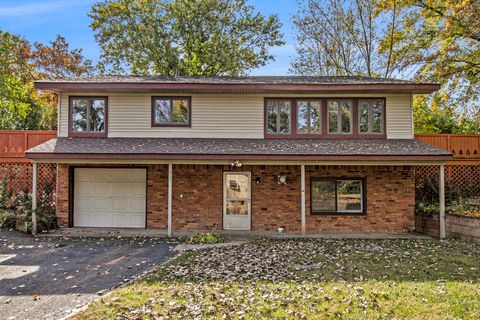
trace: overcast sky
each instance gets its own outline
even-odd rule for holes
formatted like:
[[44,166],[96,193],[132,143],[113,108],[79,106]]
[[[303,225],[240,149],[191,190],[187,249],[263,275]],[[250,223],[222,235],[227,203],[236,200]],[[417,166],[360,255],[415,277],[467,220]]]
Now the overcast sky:
[[[89,27],[90,21],[87,14],[95,0],[0,0],[0,28],[6,31],[20,35],[32,42],[38,41],[44,43],[55,39],[56,33],[64,36],[73,48],[82,48],[85,56],[93,61],[97,61],[100,54],[99,49],[94,39],[93,33]],[[249,0],[261,12],[266,15],[273,14],[278,14],[283,24],[284,41],[288,42],[285,46],[271,49],[272,54],[276,57],[275,61],[262,68],[253,71],[251,75],[287,75],[291,58],[294,54],[294,35],[291,20],[292,16],[297,10],[296,0]]]

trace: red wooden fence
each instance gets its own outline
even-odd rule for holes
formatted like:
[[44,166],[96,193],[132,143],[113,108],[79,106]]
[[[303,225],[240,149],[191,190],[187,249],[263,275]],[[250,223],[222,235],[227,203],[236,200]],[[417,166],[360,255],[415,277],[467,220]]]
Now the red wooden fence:
[[[477,192],[480,192],[480,135],[441,134],[416,134],[415,139],[425,142],[437,147],[448,151],[454,154],[453,160],[449,161],[445,169],[446,171],[447,185],[460,186],[465,186],[471,189],[475,187]],[[439,172],[439,166],[420,166],[416,168],[416,182],[418,187],[426,179],[432,180],[438,178]]]
[[[24,190],[30,192],[32,187],[32,165],[31,161],[25,157],[25,151],[42,143],[56,137],[56,131],[24,130],[26,131],[0,130],[0,181],[6,184],[7,190],[11,192],[15,195]],[[48,163],[40,163],[38,170],[38,177],[40,193],[48,186],[54,193],[56,177],[56,165]]]
[[443,149],[453,153],[454,157],[453,161],[450,161],[449,164],[456,165],[480,165],[480,135],[443,134],[416,134],[415,139],[428,143],[441,149]]
[[24,152],[29,149],[49,140],[56,137],[56,131],[25,130],[20,131],[12,130],[0,130],[0,162],[17,162],[15,163],[24,162],[31,162],[29,159],[25,158]]

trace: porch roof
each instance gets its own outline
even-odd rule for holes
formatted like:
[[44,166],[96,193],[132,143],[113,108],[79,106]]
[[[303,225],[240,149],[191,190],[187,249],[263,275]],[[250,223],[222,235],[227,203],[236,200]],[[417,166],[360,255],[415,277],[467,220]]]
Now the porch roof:
[[410,161],[446,161],[452,159],[452,154],[422,142],[411,139],[218,139],[196,138],[74,138],[58,137],[26,151],[26,157],[38,160],[59,159],[150,160],[275,160],[310,161]]

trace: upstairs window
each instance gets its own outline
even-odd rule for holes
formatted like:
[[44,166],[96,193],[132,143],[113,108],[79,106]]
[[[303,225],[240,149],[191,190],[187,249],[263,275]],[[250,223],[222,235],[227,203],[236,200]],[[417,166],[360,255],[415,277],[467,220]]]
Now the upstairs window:
[[106,135],[106,121],[107,99],[106,97],[70,97],[70,119],[71,123],[70,130],[70,135],[80,135],[84,136],[89,135]]
[[297,134],[321,134],[321,100],[312,100],[308,101],[298,100],[297,103]]
[[191,126],[191,97],[152,97],[152,126]]
[[266,105],[267,129],[267,134],[291,134],[291,122],[292,102],[289,100],[267,100]]
[[351,100],[328,100],[328,134],[352,134],[352,109],[353,104]]
[[359,100],[358,104],[359,124],[359,134],[382,134],[384,131],[384,100]]

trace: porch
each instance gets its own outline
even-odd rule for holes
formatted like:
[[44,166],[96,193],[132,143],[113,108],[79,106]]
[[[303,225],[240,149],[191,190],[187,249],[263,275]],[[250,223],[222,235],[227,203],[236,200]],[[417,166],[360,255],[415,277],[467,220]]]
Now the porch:
[[[58,164],[57,177],[57,218],[60,225],[67,228],[99,227],[109,233],[111,227],[130,227],[129,233],[135,234],[140,229],[153,236],[178,236],[190,233],[212,230],[226,234],[240,234],[278,236],[279,227],[282,231],[281,237],[300,236],[347,236],[355,237],[361,234],[384,238],[386,234],[400,235],[414,231],[415,182],[414,165],[336,165],[276,164],[262,165],[238,162],[234,164],[86,164],[78,163]],[[337,212],[316,210],[314,201],[333,201],[328,195],[312,201],[312,196],[317,198],[316,182],[348,181],[352,190],[341,196],[336,187],[331,195],[337,197],[333,206],[343,208]],[[132,177],[119,180],[118,175],[107,181],[102,176],[111,176],[112,172],[132,172],[144,171],[143,180],[136,181]],[[141,219],[131,225],[124,225],[119,214],[128,215],[139,214]],[[139,196],[131,197],[129,186],[136,184],[145,189],[145,197],[133,189]],[[137,212],[130,210],[128,202],[139,200],[143,202]],[[109,188],[117,189],[116,194],[101,194]],[[230,191],[235,193],[248,192],[240,197],[228,195]],[[94,201],[105,201],[95,207]],[[110,216],[98,217],[110,212]],[[115,215],[116,222],[111,222]]]
[[305,139],[301,140],[257,139],[193,139],[77,138],[73,139],[57,138],[29,151],[28,155],[34,160],[34,169],[40,161],[57,163],[57,218],[63,227],[130,227],[163,230],[170,236],[178,232],[233,230],[273,233],[280,229],[289,234],[352,233],[403,233],[414,230],[415,183],[414,167],[420,165],[439,165],[443,175],[445,163],[452,154],[413,140],[363,139]]

